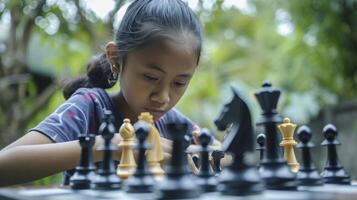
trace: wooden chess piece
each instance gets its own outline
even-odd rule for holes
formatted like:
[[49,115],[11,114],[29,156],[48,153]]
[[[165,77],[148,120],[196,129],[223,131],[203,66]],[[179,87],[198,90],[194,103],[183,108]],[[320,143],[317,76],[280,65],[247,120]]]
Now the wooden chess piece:
[[134,125],[137,141],[136,149],[138,150],[138,164],[135,172],[132,177],[131,175],[125,183],[125,188],[126,192],[131,193],[149,193],[154,191],[155,187],[155,182],[151,175],[149,173],[147,169],[146,157],[145,156],[145,151],[150,148],[150,146],[146,141],[146,139],[149,134],[149,124],[143,121],[139,121],[134,124]]
[[123,137],[123,142],[118,146],[122,149],[120,164],[118,165],[117,172],[118,176],[123,180],[125,180],[134,173],[134,172],[136,168],[136,164],[133,151],[132,148],[134,146],[135,140],[134,128],[130,122],[130,119],[126,118],[127,119],[124,119],[123,123],[119,130],[119,134]]
[[148,112],[144,112],[139,115],[138,119],[148,123],[150,127],[149,130],[149,135],[147,139],[148,143],[150,144],[152,148],[147,151],[147,155],[146,156],[150,171],[156,180],[157,179],[161,179],[165,173],[160,164],[163,160],[164,158],[164,154],[161,145],[160,139],[160,135],[158,131],[155,127],[154,125],[153,116]]
[[299,164],[296,159],[296,157],[294,151],[294,147],[297,143],[294,139],[293,137],[296,126],[296,124],[291,123],[289,118],[284,118],[283,123],[279,125],[278,126],[279,129],[282,135],[282,140],[280,144],[284,149],[284,159],[286,160],[288,165],[292,171],[292,172],[297,173],[299,169]]

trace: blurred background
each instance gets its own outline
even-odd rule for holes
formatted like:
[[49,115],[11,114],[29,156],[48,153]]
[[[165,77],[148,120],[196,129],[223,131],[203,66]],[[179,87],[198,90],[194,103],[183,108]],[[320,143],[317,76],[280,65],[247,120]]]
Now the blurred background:
[[[213,123],[223,105],[231,96],[230,85],[236,85],[248,98],[254,121],[260,116],[260,109],[254,96],[264,80],[268,80],[282,92],[279,104],[279,111],[282,116],[288,117],[299,126],[305,124],[309,125],[313,131],[313,140],[316,145],[313,158],[320,171],[326,161],[326,149],[320,146],[323,139],[321,132],[324,125],[331,123],[335,124],[339,131],[339,140],[343,143],[338,149],[340,162],[349,171],[353,178],[357,178],[356,148],[357,138],[357,56],[357,0],[289,0],[185,0],[200,18],[204,28],[204,39],[203,54],[198,70],[178,107],[184,113],[201,126],[210,128],[219,139],[223,136],[215,130]],[[61,87],[67,78],[85,74],[85,65],[92,55],[103,52],[104,45],[113,38],[113,34],[131,0],[0,0],[0,149],[21,136],[52,112],[63,102]],[[58,175],[31,183],[40,185],[59,184]],[[112,90],[119,90],[117,85]],[[298,157],[300,152],[296,150]]]

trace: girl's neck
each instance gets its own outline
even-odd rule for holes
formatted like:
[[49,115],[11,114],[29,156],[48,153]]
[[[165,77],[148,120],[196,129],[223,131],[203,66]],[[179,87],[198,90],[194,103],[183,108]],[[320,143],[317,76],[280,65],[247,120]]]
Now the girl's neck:
[[[132,124],[134,124],[137,120],[137,116],[135,116],[129,106],[122,93],[123,92],[119,92],[110,95],[113,103],[114,108],[113,109],[117,116],[120,116],[120,118],[129,118]],[[118,123],[121,124],[122,122]]]

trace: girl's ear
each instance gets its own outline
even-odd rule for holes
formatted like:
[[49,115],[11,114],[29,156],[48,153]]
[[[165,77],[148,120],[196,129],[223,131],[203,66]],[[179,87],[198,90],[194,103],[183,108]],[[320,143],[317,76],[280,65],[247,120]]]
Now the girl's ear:
[[105,47],[106,51],[106,56],[111,66],[111,70],[113,73],[120,74],[122,66],[120,66],[119,59],[119,50],[115,43],[112,41],[111,41],[107,43]]

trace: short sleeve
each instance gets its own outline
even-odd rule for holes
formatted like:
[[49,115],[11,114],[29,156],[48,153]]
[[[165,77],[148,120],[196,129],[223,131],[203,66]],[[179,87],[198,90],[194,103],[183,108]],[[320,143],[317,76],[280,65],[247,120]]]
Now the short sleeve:
[[51,114],[42,121],[35,127],[29,131],[37,131],[45,135],[55,142],[65,142],[74,140],[78,139],[78,134],[85,134],[93,132],[95,125],[95,106],[96,94],[93,92],[89,92],[86,90],[79,90],[60,106]]

